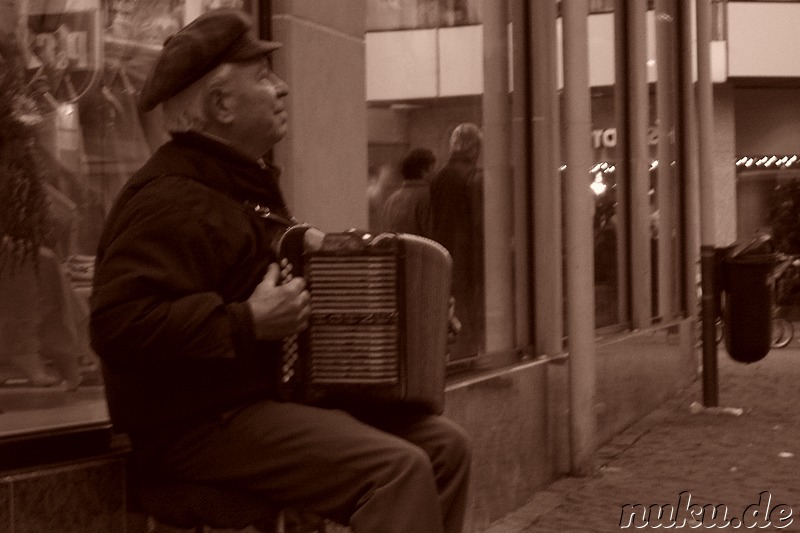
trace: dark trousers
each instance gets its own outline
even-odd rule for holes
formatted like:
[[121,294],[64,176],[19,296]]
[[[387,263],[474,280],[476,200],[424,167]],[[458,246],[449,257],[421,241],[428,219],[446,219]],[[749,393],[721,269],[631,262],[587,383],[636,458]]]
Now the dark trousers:
[[177,480],[215,482],[258,492],[272,504],[311,512],[351,527],[355,533],[458,533],[462,530],[470,467],[470,453],[466,436],[461,428],[447,418],[392,409],[352,415],[339,410],[322,409],[299,404],[264,401],[227,413],[217,419],[181,432],[146,453],[147,469]]

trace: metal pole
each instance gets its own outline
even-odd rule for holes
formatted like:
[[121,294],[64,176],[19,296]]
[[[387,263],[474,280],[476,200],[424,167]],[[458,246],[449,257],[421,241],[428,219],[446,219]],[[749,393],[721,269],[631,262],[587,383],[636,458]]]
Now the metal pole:
[[484,222],[485,234],[498,237],[485,240],[484,262],[485,266],[486,351],[508,350],[514,347],[514,302],[512,246],[513,228],[513,186],[509,161],[511,154],[510,129],[511,111],[509,91],[508,34],[508,0],[497,0],[483,4],[483,55],[484,83],[483,106],[484,170]]
[[701,301],[702,311],[702,336],[703,370],[702,377],[704,406],[709,407],[717,407],[719,403],[718,382],[718,368],[715,321],[718,313],[716,307],[715,291],[716,283],[715,275],[716,267],[716,252],[714,246],[704,245],[701,248],[701,279],[702,297]]
[[634,329],[648,328],[652,323],[652,271],[650,226],[651,220],[650,191],[650,159],[647,135],[649,120],[649,98],[647,78],[646,29],[646,21],[647,3],[641,0],[626,0],[628,21],[627,28],[629,39],[627,43],[629,77],[628,81],[629,109],[629,176],[631,209],[630,228],[631,244],[632,320]]
[[680,51],[680,102],[677,107],[680,111],[680,166],[683,177],[683,190],[685,238],[685,270],[687,277],[685,292],[686,311],[693,318],[699,309],[698,292],[698,282],[700,258],[700,209],[699,205],[700,189],[698,170],[698,155],[696,147],[698,146],[697,118],[693,64],[694,54],[693,36],[694,20],[693,12],[688,3],[679,2],[677,6],[679,13]]
[[573,473],[584,474],[590,470],[596,441],[596,424],[594,407],[596,378],[594,332],[595,321],[594,288],[593,217],[594,203],[589,183],[589,172],[592,162],[591,135],[591,107],[588,72],[588,23],[589,7],[588,0],[562,0],[564,36],[564,84],[566,160],[565,187],[568,335],[570,370],[571,464]]
[[711,0],[696,0],[697,34],[697,56],[698,72],[697,93],[699,132],[698,144],[700,177],[701,237],[702,312],[703,320],[703,370],[704,402],[707,407],[716,407],[718,403],[718,391],[717,348],[714,336],[715,319],[717,314],[713,289],[714,285],[714,244],[715,240],[713,142],[714,128],[713,91],[710,64],[711,22]]
[[[628,55],[628,9],[625,1],[617,1],[615,8],[614,18],[615,68],[614,103],[617,125],[616,170],[617,198],[616,215],[618,228],[629,228],[631,217],[631,177],[629,136],[626,126],[629,122],[629,80],[630,72],[628,66],[630,59]],[[619,229],[617,236],[617,284],[618,292],[617,301],[619,309],[618,318],[625,319],[631,315],[631,270],[633,261],[629,261],[630,232]]]

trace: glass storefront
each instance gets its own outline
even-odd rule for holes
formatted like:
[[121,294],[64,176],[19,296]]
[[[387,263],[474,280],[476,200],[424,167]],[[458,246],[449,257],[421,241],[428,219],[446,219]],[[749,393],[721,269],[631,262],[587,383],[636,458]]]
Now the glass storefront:
[[238,0],[13,0],[0,5],[0,61],[2,113],[0,199],[2,214],[0,258],[0,439],[21,434],[102,423],[108,419],[98,362],[88,344],[88,305],[95,249],[111,205],[127,178],[166,140],[158,111],[146,114],[137,110],[136,97],[165,38],[209,8],[225,6],[251,10],[251,3]]
[[[10,208],[4,210],[0,288],[0,437],[34,431],[50,424],[85,424],[107,420],[101,375],[87,340],[88,306],[94,251],[108,211],[125,180],[166,140],[158,110],[143,115],[136,107],[136,96],[165,38],[210,7],[231,6],[254,12],[257,4],[235,0],[66,0],[17,0],[0,6],[4,90],[13,91],[14,112],[3,116],[3,134],[25,149],[2,150],[3,165],[18,172],[1,183]],[[481,60],[483,4],[478,0],[375,0],[367,3],[367,114],[369,179],[364,185],[370,208],[369,231],[390,230],[382,222],[383,202],[402,187],[403,158],[414,148],[428,149],[435,159],[430,179],[450,163],[452,133],[463,124],[483,125],[485,83]],[[594,196],[596,326],[623,328],[629,323],[630,203],[624,153],[616,140],[626,123],[617,92],[620,82],[613,79],[593,86],[591,140],[596,158],[586,181]],[[679,189],[674,163],[674,101],[662,99],[675,91],[674,77],[650,84],[648,137],[651,161],[649,176],[653,263],[653,317],[675,317],[680,256]],[[482,184],[485,153],[479,150],[477,161],[468,167],[468,200],[455,206],[454,219],[469,219],[470,243],[462,261],[471,271],[457,310],[464,325],[464,346],[450,352],[452,366],[497,366],[486,358],[487,328],[483,242],[510,237],[485,233]],[[433,90],[424,96],[381,97],[382,86],[370,93],[370,46],[375,43],[391,53],[389,40],[371,41],[370,36],[399,38],[397,46],[415,54],[380,64],[381,74],[410,73],[412,89],[431,77]],[[655,33],[659,60],[674,70],[674,26],[665,33]],[[675,0],[656,0],[655,20],[673,21]],[[593,17],[613,17],[615,1],[592,2]],[[667,313],[660,310],[665,301],[673,302]]]

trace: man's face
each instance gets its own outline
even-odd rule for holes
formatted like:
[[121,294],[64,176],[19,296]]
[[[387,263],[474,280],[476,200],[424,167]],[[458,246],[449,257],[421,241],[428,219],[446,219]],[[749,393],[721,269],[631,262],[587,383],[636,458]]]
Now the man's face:
[[230,88],[230,105],[234,115],[234,137],[239,144],[260,157],[285,136],[288,130],[288,117],[285,98],[288,94],[288,86],[272,72],[266,57],[254,62],[238,65],[232,76]]

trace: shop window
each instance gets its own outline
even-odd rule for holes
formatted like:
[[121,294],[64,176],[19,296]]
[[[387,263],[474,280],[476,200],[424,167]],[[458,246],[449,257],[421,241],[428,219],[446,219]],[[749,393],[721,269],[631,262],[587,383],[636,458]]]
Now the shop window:
[[[621,327],[630,320],[628,297],[637,291],[648,291],[652,302],[652,321],[672,320],[681,313],[680,281],[682,254],[681,190],[677,168],[675,140],[676,94],[676,4],[674,0],[657,0],[651,3],[648,28],[655,38],[654,55],[647,60],[650,71],[649,101],[645,110],[649,118],[649,126],[645,134],[649,153],[649,166],[646,175],[629,175],[625,146],[621,146],[618,139],[631,133],[618,128],[625,128],[625,120],[619,118],[630,112],[627,101],[620,101],[615,80],[609,85],[592,87],[592,145],[595,157],[588,181],[595,198],[594,229],[596,326],[600,328],[611,326]],[[649,211],[649,257],[630,257],[628,235],[637,228],[626,228],[634,202],[647,202]],[[649,261],[651,276],[646,287],[633,288],[629,264],[642,261]],[[631,180],[646,180],[648,193],[647,198],[630,198]],[[607,2],[606,7],[613,12],[614,2]],[[614,46],[622,46],[618,39]]]
[[[414,195],[412,187],[404,184],[404,159],[415,149],[428,149],[435,159],[429,171],[421,179],[426,190],[445,166],[452,171],[450,140],[455,129],[462,124],[480,125],[482,113],[481,98],[477,96],[465,98],[442,98],[413,105],[399,106],[369,106],[368,111],[370,141],[368,145],[369,181],[366,185],[369,205],[369,230],[375,233],[386,231],[402,231],[422,234],[427,237],[435,237],[421,226],[416,230],[410,230],[408,225],[415,221],[418,214],[410,209],[400,213],[395,209],[387,208],[387,204],[410,206]],[[456,301],[456,312],[463,328],[455,344],[450,347],[449,361],[452,369],[471,367],[484,353],[483,239],[482,189],[481,150],[476,165],[465,165],[464,174],[454,178],[464,187],[452,193],[457,195],[458,200],[437,204],[448,213],[434,218],[441,221],[442,231],[457,232],[459,245],[451,250],[457,280],[454,294]],[[399,191],[400,196],[408,193],[405,201],[399,196],[390,200],[391,195]]]
[[125,181],[166,139],[158,111],[143,115],[138,109],[135,100],[164,39],[205,10],[216,7],[234,7],[251,10],[251,3],[240,0],[72,0],[57,2],[42,0],[13,0],[0,6],[0,205],[0,440],[52,430],[107,423],[108,418],[98,361],[90,349],[88,335],[88,298],[91,288],[94,253],[108,212]]

